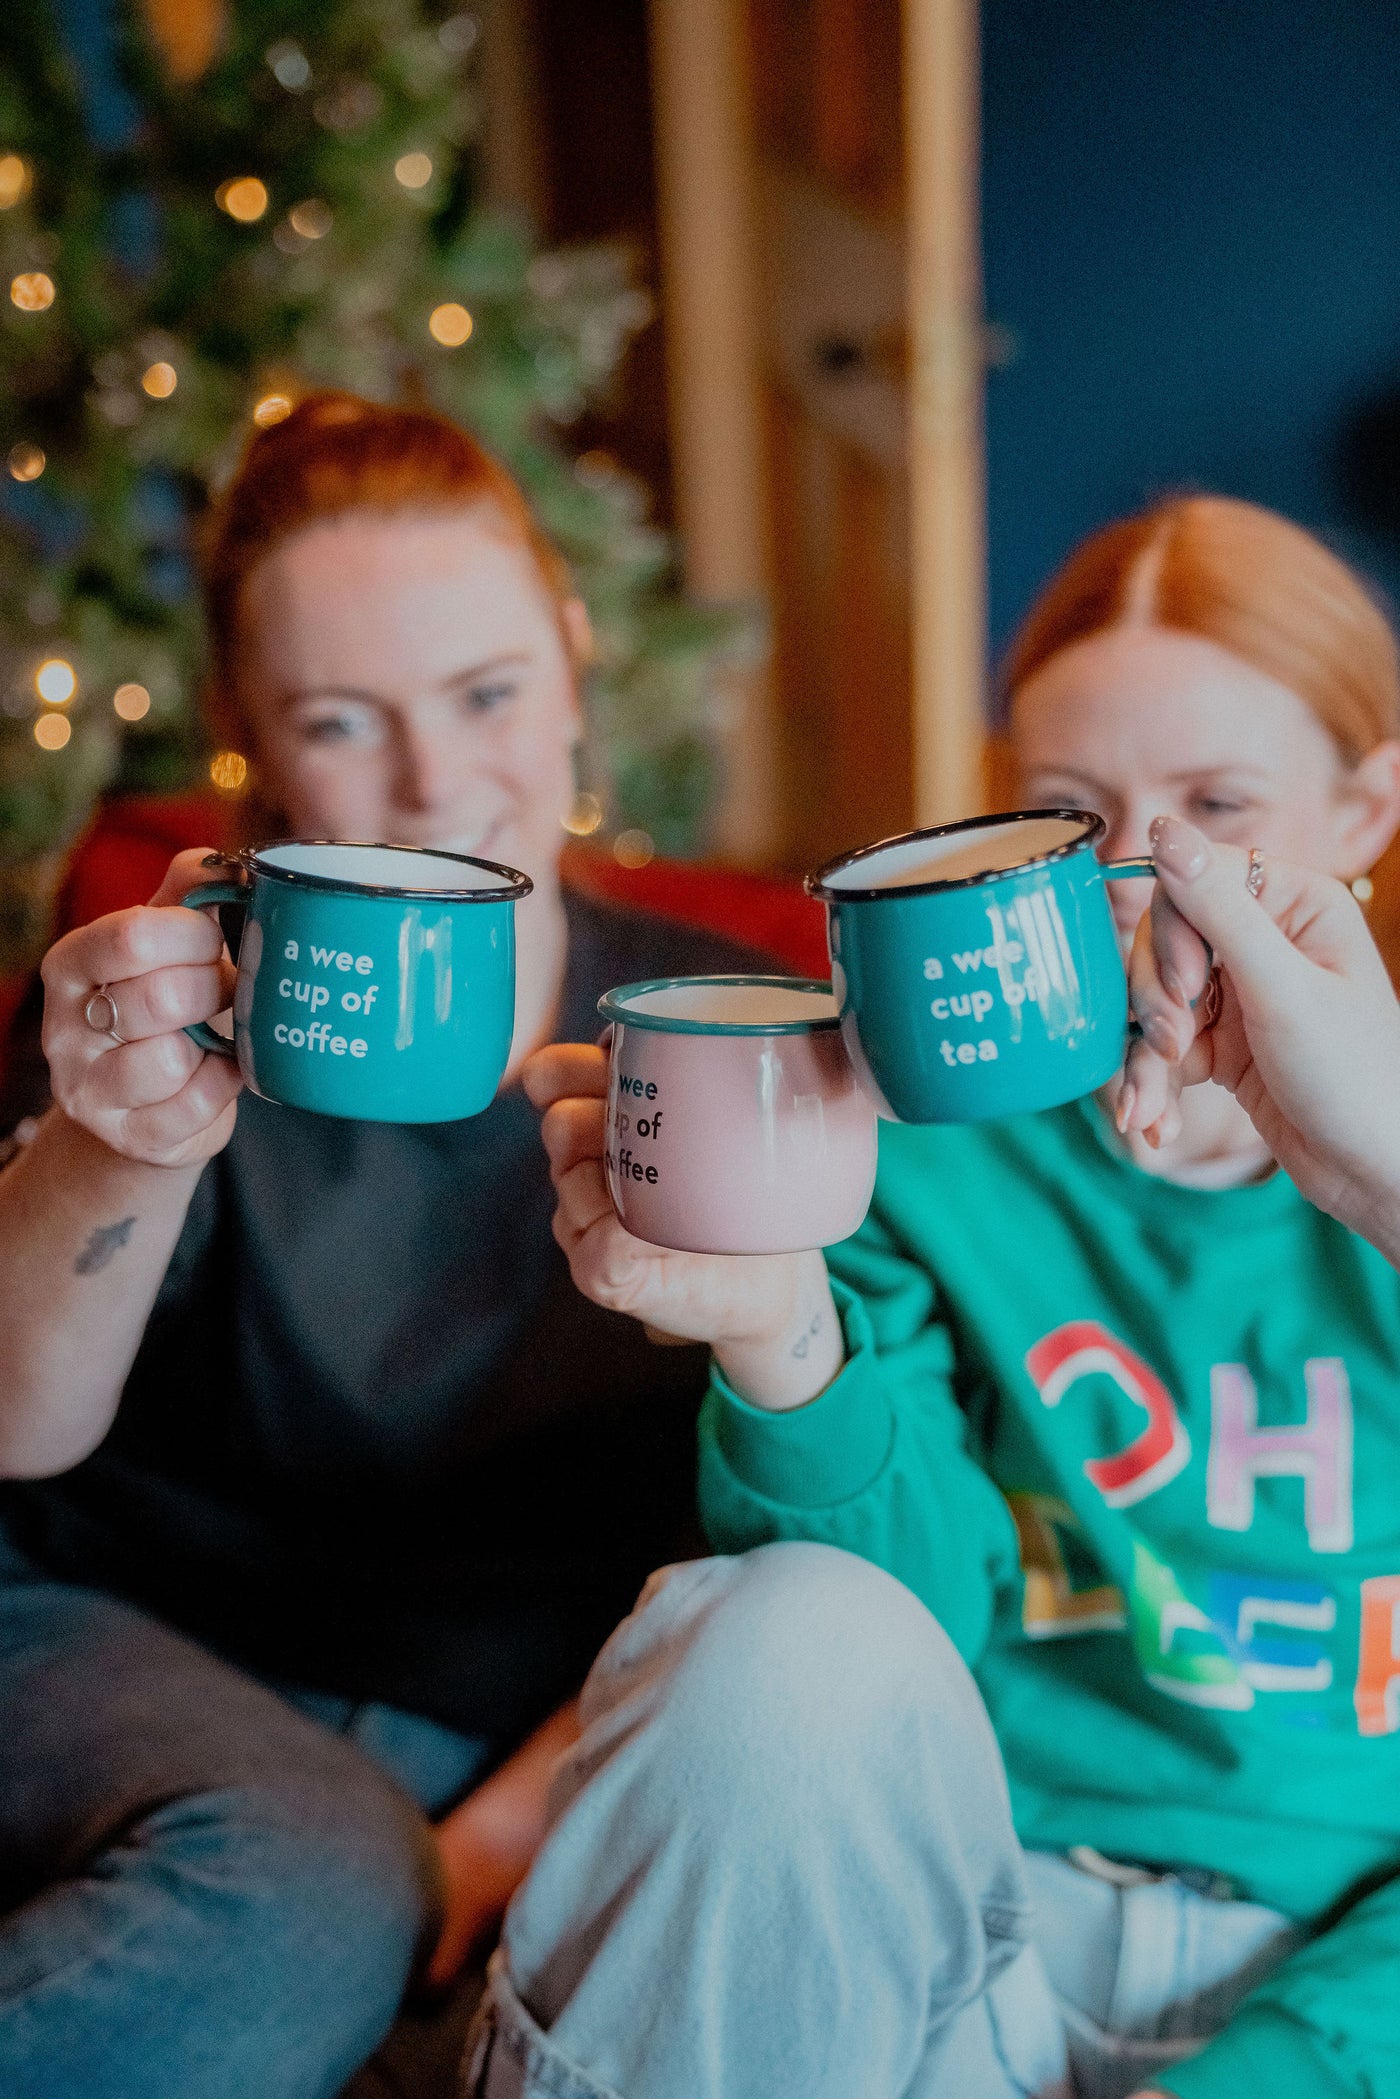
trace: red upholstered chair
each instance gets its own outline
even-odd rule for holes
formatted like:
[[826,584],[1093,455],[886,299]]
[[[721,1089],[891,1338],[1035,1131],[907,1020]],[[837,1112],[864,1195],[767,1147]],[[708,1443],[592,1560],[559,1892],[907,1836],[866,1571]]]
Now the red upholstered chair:
[[[824,979],[828,974],[823,914],[794,878],[766,876],[694,863],[654,860],[641,869],[625,869],[603,850],[570,843],[564,856],[565,879],[583,894],[651,911],[685,925],[721,932],[773,955],[779,966]],[[56,907],[55,937],[108,912],[147,901],[158,886],[171,858],[184,848],[220,845],[227,833],[229,805],[210,795],[114,798],[103,804],[75,847]],[[0,1065],[3,1061],[3,1037],[22,986],[0,986]]]

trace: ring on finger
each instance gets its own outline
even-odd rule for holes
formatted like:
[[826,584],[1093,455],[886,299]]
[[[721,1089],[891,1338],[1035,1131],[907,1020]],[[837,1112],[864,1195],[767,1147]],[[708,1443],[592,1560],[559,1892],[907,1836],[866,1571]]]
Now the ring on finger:
[[1261,849],[1256,846],[1249,848],[1248,864],[1245,880],[1246,891],[1252,899],[1259,900],[1265,880],[1264,858]]
[[[84,1015],[88,1025],[96,1032],[107,1036],[119,1045],[125,1046],[129,1040],[119,1032],[120,1015],[116,1000],[109,988],[104,985],[96,988],[89,996],[84,1007]],[[104,1006],[108,1010],[106,1019],[97,1017],[95,1010]]]

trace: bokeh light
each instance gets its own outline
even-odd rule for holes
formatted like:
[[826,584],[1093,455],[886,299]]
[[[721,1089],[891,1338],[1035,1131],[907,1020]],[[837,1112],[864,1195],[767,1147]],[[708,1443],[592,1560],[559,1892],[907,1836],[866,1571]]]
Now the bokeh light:
[[30,442],[20,442],[12,447],[7,458],[8,471],[16,482],[27,483],[36,480],[43,473],[46,463],[46,455],[40,446]]
[[648,864],[654,856],[655,848],[653,839],[645,830],[638,828],[629,828],[618,834],[613,845],[613,855],[623,868],[638,869]]
[[30,190],[32,175],[28,165],[18,154],[6,153],[0,160],[0,210],[8,210],[20,202]]
[[119,686],[113,694],[112,704],[115,712],[123,721],[136,722],[145,717],[151,706],[150,692],[140,683],[128,682]]
[[238,793],[243,787],[248,777],[248,762],[242,754],[232,751],[224,751],[217,754],[210,763],[209,776],[215,788],[224,793]]
[[261,428],[268,428],[285,419],[292,411],[292,403],[288,396],[278,393],[271,393],[257,400],[252,412],[253,421]]
[[68,718],[60,714],[46,714],[35,720],[33,727],[33,735],[36,742],[43,749],[53,752],[62,748],[69,742],[72,732],[72,724]]
[[225,181],[216,192],[216,202],[220,209],[240,223],[252,223],[261,218],[268,208],[269,194],[263,182],[256,177],[246,176]]
[[314,241],[323,237],[330,231],[333,221],[333,215],[328,205],[321,199],[313,197],[304,200],[292,207],[288,214],[289,224],[303,240]]
[[581,792],[576,796],[573,806],[562,821],[564,830],[575,836],[590,836],[600,827],[604,819],[603,805],[597,796],[589,792]]
[[143,374],[140,383],[144,392],[153,399],[165,399],[174,393],[178,382],[178,375],[173,365],[166,361],[160,360],[151,364]]
[[402,187],[409,190],[419,190],[427,185],[433,175],[433,162],[425,152],[412,151],[401,156],[396,162],[394,168],[395,178]]
[[429,317],[428,326],[433,339],[445,347],[459,347],[468,340],[473,330],[472,316],[464,306],[454,302],[447,302],[435,308]]
[[43,271],[30,271],[18,274],[11,280],[10,297],[15,307],[24,313],[35,313],[45,311],[54,303],[55,287],[52,279]]
[[73,697],[77,689],[77,678],[72,664],[63,658],[49,658],[42,662],[35,672],[34,681],[35,689],[41,699],[53,706],[66,705]]

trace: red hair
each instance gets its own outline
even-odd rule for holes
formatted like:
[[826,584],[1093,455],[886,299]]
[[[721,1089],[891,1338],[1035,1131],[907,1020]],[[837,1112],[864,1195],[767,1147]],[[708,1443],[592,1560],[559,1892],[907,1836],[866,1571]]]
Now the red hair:
[[1012,696],[1045,663],[1071,645],[1119,624],[1153,624],[1209,639],[1298,695],[1330,733],[1351,763],[1400,731],[1400,659],[1390,623],[1358,577],[1311,534],[1266,508],[1226,497],[1198,496],[1170,500],[1094,533],[1076,549],[1037,599],[1010,647],[1004,671],[1004,687]]
[[506,535],[527,549],[556,605],[573,594],[567,565],[543,532],[516,480],[473,437],[432,410],[385,406],[344,392],[322,391],[306,396],[282,420],[251,435],[234,478],[210,511],[203,537],[203,586],[217,700],[226,708],[235,703],[244,591],[250,573],[279,543],[314,524],[355,512],[485,509],[493,513]]

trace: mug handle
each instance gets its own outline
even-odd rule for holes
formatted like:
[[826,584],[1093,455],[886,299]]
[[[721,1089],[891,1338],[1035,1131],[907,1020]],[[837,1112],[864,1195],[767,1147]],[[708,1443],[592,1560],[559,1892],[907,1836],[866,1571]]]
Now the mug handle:
[[[197,911],[212,905],[240,905],[246,913],[249,896],[248,888],[240,882],[206,882],[189,891],[179,901],[186,908]],[[232,1042],[213,1028],[207,1021],[187,1025],[184,1032],[203,1050],[236,1060],[236,1051]]]

